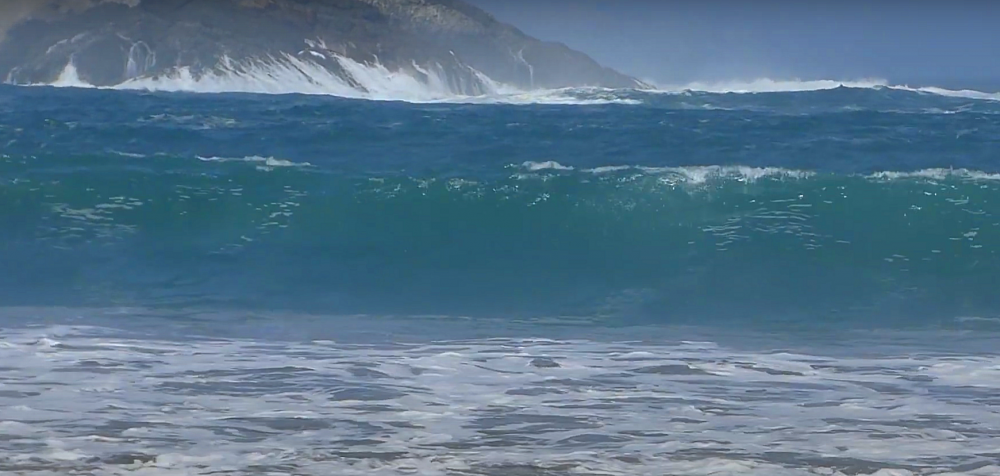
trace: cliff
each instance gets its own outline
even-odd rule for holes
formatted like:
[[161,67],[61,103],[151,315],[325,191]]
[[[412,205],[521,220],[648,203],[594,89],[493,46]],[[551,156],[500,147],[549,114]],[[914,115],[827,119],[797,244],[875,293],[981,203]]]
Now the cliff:
[[590,86],[621,88],[645,87],[641,82],[602,66],[584,54],[560,44],[537,40],[459,0],[54,0],[14,1],[1,5],[0,79],[17,84],[53,82],[71,61],[81,79],[93,85],[114,85],[132,80],[175,74],[183,70],[195,77],[216,71],[241,72],[255,64],[280,64],[297,69],[321,67],[355,89],[364,90],[366,81],[353,71],[350,64],[382,65],[389,71],[406,73],[425,83],[437,81],[453,93],[474,95],[489,92],[490,80],[524,89]]

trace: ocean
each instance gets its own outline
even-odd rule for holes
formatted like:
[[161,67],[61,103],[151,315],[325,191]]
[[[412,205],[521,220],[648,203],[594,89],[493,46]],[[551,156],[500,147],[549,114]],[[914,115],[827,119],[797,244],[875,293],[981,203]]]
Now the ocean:
[[[398,82],[376,94],[342,97],[318,94],[322,83],[285,92],[262,80],[197,89],[189,80],[114,89],[0,86],[0,473],[30,475],[359,475],[984,476],[1000,474],[1000,247],[1000,94],[862,83],[764,82],[662,91],[579,89],[453,97]],[[69,70],[57,85],[82,86]]]

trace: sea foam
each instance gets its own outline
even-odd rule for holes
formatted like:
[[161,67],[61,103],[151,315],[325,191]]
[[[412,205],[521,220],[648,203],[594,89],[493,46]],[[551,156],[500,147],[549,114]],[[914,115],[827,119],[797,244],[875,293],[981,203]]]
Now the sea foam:
[[[357,99],[427,103],[585,105],[621,104],[632,105],[645,103],[650,94],[681,94],[691,92],[726,94],[754,94],[817,91],[841,88],[872,89],[885,88],[901,91],[980,100],[1000,100],[1000,94],[973,90],[954,90],[938,87],[914,87],[892,84],[883,79],[833,80],[826,79],[812,80],[759,78],[746,81],[736,80],[710,82],[698,81],[685,84],[664,84],[649,90],[617,90],[602,88],[521,89],[495,81],[483,73],[470,68],[481,84],[484,93],[477,95],[463,94],[454,90],[438,68],[413,67],[425,77],[421,79],[404,70],[394,71],[379,62],[361,63],[342,56],[333,56],[339,65],[353,79],[357,86],[308,58],[285,55],[280,57],[237,62],[225,56],[215,69],[198,74],[186,67],[178,68],[165,75],[138,77],[104,89],[173,92],[325,95]],[[70,62],[49,86],[95,88],[80,77],[76,65]]]
[[639,100],[619,97],[613,94],[593,94],[586,89],[570,88],[527,91],[495,81],[483,73],[470,68],[473,75],[477,77],[485,92],[479,95],[468,95],[455,91],[437,68],[424,68],[414,64],[414,68],[425,76],[426,81],[404,71],[393,71],[379,62],[361,63],[345,57],[335,56],[336,61],[360,87],[355,86],[316,62],[289,55],[281,57],[239,62],[225,57],[214,70],[196,73],[187,67],[180,67],[165,75],[137,77],[113,86],[97,87],[81,79],[76,64],[69,62],[55,81],[34,86],[49,86],[161,92],[281,94],[324,95],[355,99],[425,103],[519,104],[591,105],[600,104],[640,104]]
[[[948,353],[909,344],[900,350],[886,343],[913,342],[913,334],[851,335],[852,349],[866,349],[863,356],[849,355],[840,344],[793,344],[784,352],[745,343],[739,348],[720,343],[691,345],[679,339],[702,337],[698,332],[681,329],[596,329],[607,336],[597,339],[447,339],[386,346],[326,341],[290,342],[245,338],[174,338],[186,319],[156,318],[141,334],[128,332],[130,315],[118,315],[119,329],[78,326],[28,326],[9,317],[18,310],[2,309],[0,357],[8,368],[10,391],[0,393],[0,430],[15,438],[1,447],[15,449],[0,464],[22,474],[203,474],[209,472],[251,473],[267,467],[303,475],[492,474],[639,474],[788,476],[809,475],[913,476],[935,474],[982,476],[997,474],[991,430],[1000,420],[981,399],[998,390],[998,356],[973,353],[980,345],[970,335],[917,335]],[[321,322],[326,336],[357,328],[385,330],[385,320],[326,316]],[[308,316],[264,314],[257,324],[310,325]],[[436,332],[469,332],[461,323],[420,320],[420,326]],[[716,338],[740,334],[741,330],[716,331]],[[58,310],[34,309],[35,314],[51,315]],[[245,317],[228,316],[238,328]],[[60,375],[60,385],[51,385],[51,375]]]
[[653,91],[663,93],[699,92],[725,94],[751,94],[820,91],[841,88],[866,89],[878,89],[882,88],[951,97],[984,100],[1000,100],[1000,92],[986,92],[966,89],[956,90],[933,86],[914,87],[903,84],[893,84],[884,79],[874,78],[851,80],[831,80],[827,79],[811,80],[758,78],[746,81],[736,80],[709,82],[699,81],[676,85],[660,85]]

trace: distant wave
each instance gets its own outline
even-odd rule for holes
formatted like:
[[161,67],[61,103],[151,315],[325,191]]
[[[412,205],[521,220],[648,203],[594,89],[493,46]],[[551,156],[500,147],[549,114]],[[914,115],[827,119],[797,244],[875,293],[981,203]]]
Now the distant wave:
[[225,59],[217,69],[197,76],[185,66],[166,76],[136,78],[111,87],[99,88],[81,79],[73,62],[68,63],[55,81],[37,86],[71,87],[162,92],[288,94],[326,95],[346,98],[423,103],[544,104],[586,105],[591,104],[639,104],[637,100],[608,94],[583,97],[573,88],[550,90],[525,91],[494,81],[483,73],[475,72],[488,91],[485,95],[475,96],[456,94],[448,85],[448,81],[436,71],[417,68],[429,78],[423,81],[403,71],[391,71],[380,63],[363,64],[344,57],[336,57],[340,65],[361,87],[353,86],[343,78],[315,63],[288,55],[280,60],[273,60],[238,63]]
[[[745,81],[694,82],[680,85],[658,85],[652,90],[616,90],[600,88],[570,88],[526,91],[497,82],[481,73],[475,72],[487,89],[487,94],[475,96],[457,94],[450,89],[447,79],[435,71],[418,68],[428,79],[424,81],[403,71],[393,71],[378,63],[364,64],[342,57],[335,58],[360,87],[353,86],[342,77],[313,62],[292,56],[239,64],[225,58],[216,70],[197,76],[187,68],[180,68],[165,76],[136,78],[106,89],[171,92],[329,95],[346,98],[423,103],[598,105],[607,104],[642,104],[645,94],[679,94],[693,92],[725,94],[753,94],[819,91],[839,88],[868,89],[886,89],[969,99],[1000,101],[1000,94],[973,90],[954,90],[938,87],[912,87],[905,85],[894,85],[883,79],[861,79],[852,81],[779,79],[762,78]],[[74,64],[69,62],[56,80],[43,86],[95,88],[81,79]]]
[[716,93],[741,93],[745,94],[754,93],[772,93],[818,91],[840,88],[871,89],[885,88],[895,90],[934,94],[943,96],[985,100],[995,100],[1000,101],[1000,93],[994,93],[972,90],[954,90],[938,87],[929,86],[925,87],[913,87],[906,85],[894,85],[883,79],[862,79],[850,81],[826,80],[778,80],[767,78],[760,78],[748,81],[693,82],[681,85],[657,85],[656,92],[667,93],[697,92]]
[[[644,174],[660,176],[673,179],[667,181],[695,184],[701,184],[713,179],[726,179],[744,182],[750,182],[767,177],[800,179],[814,176],[816,172],[772,167],[724,166],[717,165],[699,166],[666,167],[625,166],[603,166],[581,170],[585,172],[595,174],[605,174],[633,170]],[[528,161],[520,166],[530,172],[551,171],[575,171],[574,167],[564,165],[554,161],[534,162]]]
[[833,89],[840,87],[857,88],[868,88],[889,87],[888,81],[880,79],[865,79],[853,81],[819,80],[778,80],[766,78],[759,78],[747,81],[693,82],[681,85],[658,85],[657,90],[661,92],[683,92],[687,91],[717,93],[767,93],[811,91]]
[[[808,179],[822,174],[809,170],[800,170],[777,167],[756,167],[736,165],[720,165],[661,167],[616,165],[589,168],[578,171],[598,175],[633,171],[645,175],[661,176],[671,183],[701,184],[714,180],[745,182],[754,182],[764,178],[787,179]],[[940,181],[952,179],[961,181],[982,182],[1000,181],[1000,174],[962,168],[928,168],[911,171],[881,171],[868,174],[855,174],[847,176],[882,181],[911,180],[911,179]],[[535,162],[523,162],[520,167],[529,172],[566,172],[577,171],[574,167],[565,165],[555,161]]]
[[311,167],[312,164],[305,162],[296,162],[272,157],[254,156],[240,157],[242,158],[232,157],[207,157],[197,156],[197,159],[206,162],[245,162],[259,164],[268,167]]
[[889,180],[919,178],[920,179],[943,180],[954,178],[965,180],[978,181],[996,181],[1000,180],[1000,174],[966,169],[957,169],[932,168],[906,172],[890,171],[877,172],[870,175],[871,178]]

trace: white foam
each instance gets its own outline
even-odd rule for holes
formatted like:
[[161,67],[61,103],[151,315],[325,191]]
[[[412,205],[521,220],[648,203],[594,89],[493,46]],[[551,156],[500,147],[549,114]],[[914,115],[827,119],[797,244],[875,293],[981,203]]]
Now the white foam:
[[179,92],[219,93],[228,92],[275,94],[301,93],[306,94],[328,94],[347,97],[364,97],[362,92],[350,86],[342,79],[315,63],[287,56],[281,60],[257,61],[235,63],[225,57],[217,69],[196,76],[188,67],[182,67],[165,76],[135,78],[118,85],[113,89]]
[[[181,67],[168,74],[154,77],[137,77],[116,85],[98,89],[134,90],[168,92],[216,93],[293,94],[324,95],[358,99],[403,101],[421,103],[534,104],[572,105],[640,104],[636,99],[620,98],[608,89],[602,95],[589,89],[567,88],[563,89],[526,91],[496,82],[481,72],[469,67],[469,72],[479,80],[479,87],[485,90],[479,95],[468,95],[453,90],[439,65],[424,67],[414,63],[413,68],[426,78],[420,79],[406,71],[392,71],[377,61],[365,64],[331,53],[340,66],[361,87],[356,87],[316,62],[290,55],[277,58],[239,62],[224,57],[215,69],[199,74],[193,73],[189,67]],[[50,86],[96,88],[81,79],[74,63],[70,62]]]
[[[323,55],[311,50],[303,52],[303,57],[289,55],[252,61],[236,62],[225,57],[214,71],[196,75],[183,66],[169,74],[155,77],[137,77],[106,89],[207,93],[238,93],[327,95],[358,99],[486,104],[544,104],[561,105],[642,104],[641,94],[702,92],[711,93],[771,93],[817,91],[842,87],[871,89],[884,88],[927,94],[981,100],[1000,100],[1000,94],[971,90],[954,90],[938,87],[914,87],[892,84],[883,79],[827,80],[772,79],[768,78],[658,85],[653,89],[640,91],[599,88],[575,88],[522,90],[493,80],[481,72],[469,67],[470,73],[478,79],[483,92],[479,95],[467,95],[454,91],[438,65],[412,65],[424,78],[419,78],[406,71],[392,71],[377,61],[363,64],[328,51]],[[94,88],[79,77],[76,66],[70,62],[51,86]],[[326,59],[333,58],[361,87],[356,87],[310,58]]]
[[602,166],[584,170],[587,172],[597,174],[601,174],[610,173],[628,170],[632,169],[634,167],[623,165],[616,166]]
[[259,164],[268,167],[312,167],[312,164],[305,162],[297,162],[271,157],[256,156],[236,157],[208,157],[196,156],[196,159],[207,162],[245,162]]
[[107,151],[123,157],[134,158],[144,158],[147,156],[144,154],[127,152],[111,149]]
[[[664,181],[700,184],[717,179],[729,179],[747,182],[753,182],[764,178],[807,179],[822,175],[814,171],[789,169],[776,167],[726,166],[718,165],[700,166],[661,167],[615,165],[583,169],[582,172],[600,175],[631,171],[652,175],[664,175]],[[989,181],[1000,181],[1000,174],[963,168],[930,168],[912,171],[882,171],[864,175],[850,175],[875,180],[891,181],[916,179],[937,180],[957,179],[976,182]],[[531,171],[539,171],[548,169],[573,170],[573,168],[553,162],[527,162],[522,166]]]
[[641,168],[648,173],[662,173],[682,177],[685,182],[699,184],[714,179],[727,178],[745,182],[753,182],[765,178],[777,178],[800,179],[811,177],[816,174],[814,172],[771,167],[727,166],[694,166],[663,168]]
[[950,178],[955,178],[973,181],[995,181],[1000,180],[1000,174],[979,171],[962,168],[957,169],[949,168],[930,168],[914,171],[884,171],[874,173],[868,176],[873,179],[890,180],[911,179],[916,178],[936,180],[944,180]]
[[924,93],[934,94],[943,96],[983,100],[992,100],[996,101],[1000,100],[1000,92],[996,93],[991,93],[973,90],[953,90],[937,87],[921,87],[913,88],[906,86],[893,86],[894,89],[898,89]]
[[[777,352],[744,343],[744,351],[720,344],[682,342],[685,332],[668,328],[660,334],[638,330],[625,342],[577,339],[477,339],[384,345],[285,342],[274,340],[137,338],[127,332],[83,327],[23,327],[6,323],[0,331],[4,391],[0,393],[0,428],[17,437],[18,452],[4,451],[8,443],[0,439],[0,465],[16,474],[18,465],[65,474],[179,474],[277,472],[308,475],[503,474],[514,471],[623,475],[641,474],[787,476],[858,474],[884,476],[931,474],[982,476],[996,474],[996,465],[976,468],[975,461],[988,462],[996,447],[992,434],[1000,419],[981,399],[1000,391],[1000,357],[994,353],[972,354],[965,334],[954,334],[954,348],[935,350],[944,340],[939,335],[897,337],[908,347],[885,351],[895,335],[857,336],[828,345],[801,344],[811,350]],[[58,338],[61,345],[41,353],[37,341]],[[538,368],[530,363],[541,356],[560,366]],[[142,334],[173,325],[167,317]],[[284,322],[297,316],[274,316]]]
[[599,175],[631,170],[651,175],[661,175],[664,182],[680,182],[694,184],[702,184],[711,180],[722,179],[731,179],[743,182],[753,182],[765,178],[805,179],[814,176],[815,172],[774,167],[726,166],[719,165],[699,166],[664,167],[630,166],[618,165],[620,166],[602,166],[584,170],[584,172]]
[[527,161],[522,164],[522,167],[530,171],[555,170],[567,171],[575,169],[572,167],[563,165],[558,162],[554,161],[535,162],[531,161]]
[[1000,93],[994,93],[971,90],[953,90],[934,86],[918,87],[892,84],[883,79],[833,80],[813,80],[757,78],[752,80],[744,81],[739,80],[708,82],[691,82],[686,84],[664,85],[658,85],[654,91],[664,93],[675,93],[695,92],[748,94],[817,91],[835,89],[840,87],[866,89],[874,89],[883,88],[952,97],[982,100],[1000,100]]
[[955,321],[962,323],[980,323],[996,325],[1000,325],[1000,317],[992,317],[970,316],[961,316],[955,318]]
[[90,88],[95,87],[82,80],[79,76],[78,71],[74,63],[71,60],[64,68],[56,80],[49,84],[50,86],[59,87]]
[[851,81],[823,80],[800,80],[796,79],[780,80],[765,78],[759,78],[747,81],[692,82],[680,85],[664,85],[657,88],[660,92],[683,92],[690,91],[716,93],[767,93],[812,91],[834,89],[839,87],[860,88],[873,88],[890,86],[885,80],[877,79],[866,79]]

